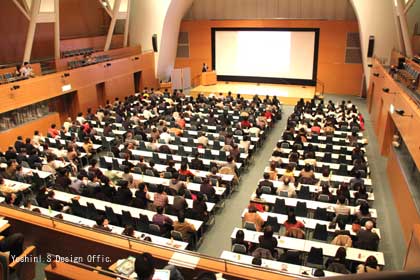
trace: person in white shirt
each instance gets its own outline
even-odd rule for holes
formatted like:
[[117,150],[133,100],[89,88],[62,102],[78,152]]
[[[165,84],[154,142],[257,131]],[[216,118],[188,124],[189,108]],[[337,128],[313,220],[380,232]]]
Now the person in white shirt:
[[21,76],[26,77],[33,77],[34,75],[31,65],[27,62],[24,62],[24,63],[20,69],[19,71],[21,75]]
[[83,116],[83,113],[80,112],[76,118],[76,121],[81,125],[83,125],[84,124],[86,120]]
[[165,128],[164,126],[163,131],[160,135],[159,138],[163,140],[166,144],[170,144],[169,143],[171,139],[171,135],[166,131],[168,130],[166,126]]
[[288,197],[296,197],[296,192],[295,188],[293,184],[290,184],[290,180],[287,178],[286,178],[281,186],[277,188],[277,192],[276,190],[277,195],[280,195],[281,192],[286,192],[288,193]]
[[197,140],[198,142],[198,143],[203,145],[205,148],[208,144],[208,139],[205,135],[204,133],[200,133],[200,138],[199,136]]
[[69,116],[63,124],[63,128],[64,127],[66,132],[68,132],[70,127],[72,126],[72,121],[70,117]]
[[34,135],[32,139],[32,144],[37,148],[39,148],[41,144],[42,141],[43,143],[43,139],[44,139],[42,135],[40,134],[38,130],[37,129],[34,133]]

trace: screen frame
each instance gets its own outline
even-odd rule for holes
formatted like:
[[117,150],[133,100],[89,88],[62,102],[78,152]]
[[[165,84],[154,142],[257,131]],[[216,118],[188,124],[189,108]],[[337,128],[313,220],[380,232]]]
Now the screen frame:
[[216,31],[279,31],[302,32],[315,32],[314,49],[314,55],[313,64],[312,79],[279,78],[271,77],[242,76],[228,75],[217,75],[217,80],[220,81],[251,82],[254,83],[265,83],[284,84],[301,85],[316,86],[318,67],[318,58],[319,44],[320,28],[277,28],[269,27],[271,28],[247,27],[211,27],[211,40],[212,62],[212,68],[217,74],[216,61]]

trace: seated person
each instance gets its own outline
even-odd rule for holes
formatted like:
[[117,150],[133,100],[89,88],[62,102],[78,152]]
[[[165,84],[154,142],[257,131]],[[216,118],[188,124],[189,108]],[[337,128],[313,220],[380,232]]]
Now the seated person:
[[285,225],[286,231],[287,231],[293,228],[305,229],[303,228],[305,227],[304,224],[302,222],[297,220],[295,214],[293,213],[295,212],[289,211],[287,220],[284,223],[284,227]]
[[277,188],[277,192],[276,190],[277,195],[281,195],[282,192],[287,192],[287,197],[296,197],[296,191],[294,185],[290,183],[289,178],[286,178],[281,186]]
[[376,251],[378,247],[379,239],[379,237],[375,231],[374,233],[373,227],[374,225],[372,221],[367,221],[365,224],[365,229],[361,229],[357,234],[357,240],[355,244],[355,247],[362,249]]
[[350,206],[349,208],[346,204],[346,198],[342,195],[338,197],[337,205],[334,208],[336,216],[342,215],[345,216],[349,216],[350,214]]
[[111,231],[111,228],[109,228],[109,223],[108,219],[104,218],[104,216],[98,216],[98,218],[96,220],[96,225],[93,226],[93,228],[107,231]]
[[266,202],[265,199],[261,198],[261,196],[263,193],[261,188],[257,188],[255,192],[255,196],[252,200],[250,204],[251,205],[252,205],[256,208],[258,212],[263,212],[268,211],[269,208],[268,205],[262,204]]
[[184,241],[187,242],[191,243],[193,239],[193,235],[196,231],[194,225],[186,221],[185,220],[185,216],[183,212],[180,212],[178,215],[178,221],[176,221],[173,223],[173,227],[175,231],[177,231],[181,233]]
[[194,215],[195,218],[204,222],[207,222],[208,218],[207,205],[205,201],[204,202],[204,198],[203,194],[199,193],[197,195],[197,199],[193,201],[193,206],[192,211]]
[[157,213],[153,216],[152,221],[152,223],[157,225],[160,227],[161,233],[161,234],[166,235],[172,230],[173,226],[173,220],[169,217],[163,214],[163,207],[159,206],[156,209]]
[[239,230],[236,232],[236,236],[234,240],[233,238],[232,244],[235,244],[244,245],[246,249],[246,253],[248,254],[249,250],[250,252],[251,244],[249,242],[245,241],[245,235],[243,230]]
[[269,193],[274,194],[276,193],[276,188],[274,186],[273,182],[270,181],[270,174],[268,173],[264,173],[264,180],[261,180],[258,185],[260,187],[258,188],[266,187],[270,188],[271,192]]
[[275,254],[275,248],[277,248],[278,243],[277,239],[273,236],[273,230],[271,226],[266,226],[263,231],[264,234],[260,236],[259,237],[259,244],[260,248],[266,249],[270,251],[273,257]]
[[286,179],[287,177],[291,183],[295,183],[295,179],[294,174],[295,165],[293,164],[289,164],[286,168],[286,170],[282,176],[281,176],[279,180],[284,182]]
[[245,222],[249,222],[255,224],[256,229],[257,231],[261,231],[264,224],[264,221],[261,216],[257,213],[257,209],[252,205],[251,204],[248,208],[248,212],[245,213],[243,219],[243,224],[245,224]]
[[329,271],[342,274],[350,274],[349,267],[349,265],[346,260],[346,248],[344,247],[339,247],[336,252],[334,258],[330,258],[326,261],[325,266],[327,269]]
[[378,272],[380,271],[380,267],[378,266],[378,262],[376,258],[373,256],[369,256],[366,260],[364,264],[361,264],[357,266],[357,274],[364,273],[371,273]]

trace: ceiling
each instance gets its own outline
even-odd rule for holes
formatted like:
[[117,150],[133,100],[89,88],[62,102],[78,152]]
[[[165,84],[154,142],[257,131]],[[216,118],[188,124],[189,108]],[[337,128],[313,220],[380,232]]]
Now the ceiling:
[[195,20],[202,20],[243,19],[253,19],[276,18],[316,19],[337,20],[357,20],[352,6],[349,0],[194,0],[193,4],[184,17],[184,19]]

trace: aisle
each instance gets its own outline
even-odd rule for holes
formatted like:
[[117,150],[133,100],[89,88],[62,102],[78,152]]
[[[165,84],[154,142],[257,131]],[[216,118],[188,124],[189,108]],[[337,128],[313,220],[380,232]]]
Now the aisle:
[[258,150],[254,156],[253,163],[249,166],[248,171],[243,174],[238,191],[233,194],[231,198],[227,199],[225,207],[220,213],[216,215],[216,224],[204,235],[204,240],[199,249],[198,252],[215,257],[219,257],[223,250],[231,250],[230,236],[235,226],[236,227],[241,227],[241,213],[247,206],[251,195],[258,185],[258,181],[262,178],[264,169],[268,165],[268,161],[277,142],[285,128],[287,116],[291,115],[293,107],[289,106],[283,106],[283,119],[277,122],[275,126],[270,132],[262,147]]

